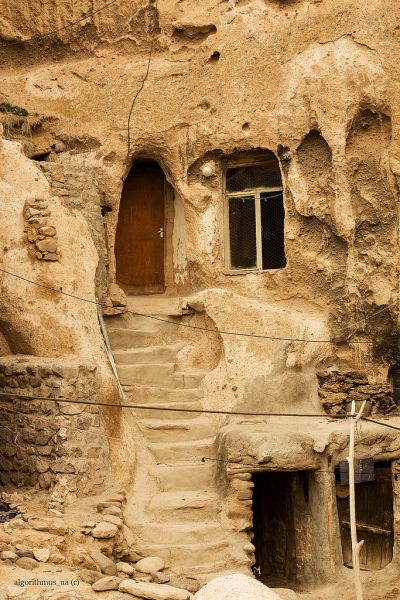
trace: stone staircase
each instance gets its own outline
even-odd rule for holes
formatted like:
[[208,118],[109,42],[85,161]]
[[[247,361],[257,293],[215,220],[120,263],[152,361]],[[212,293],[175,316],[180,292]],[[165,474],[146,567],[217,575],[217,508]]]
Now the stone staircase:
[[208,415],[194,413],[157,411],[152,408],[171,408],[202,409],[202,382],[205,373],[197,370],[179,370],[177,366],[177,354],[189,343],[179,340],[179,328],[144,317],[125,315],[109,318],[107,329],[120,379],[130,402],[148,407],[134,411],[143,439],[142,456],[138,459],[143,470],[129,503],[135,508],[129,523],[135,538],[135,545],[142,554],[161,556],[175,573],[207,579],[223,572],[241,571],[249,573],[249,560],[243,549],[247,536],[223,528],[220,519],[220,504],[215,479],[217,462],[210,460],[202,461],[203,457],[216,458],[214,445],[217,428],[216,422]]

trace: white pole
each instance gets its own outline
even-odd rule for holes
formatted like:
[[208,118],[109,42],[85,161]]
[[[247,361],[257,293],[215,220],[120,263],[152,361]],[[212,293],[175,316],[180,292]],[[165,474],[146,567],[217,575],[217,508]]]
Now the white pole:
[[357,421],[361,418],[365,405],[366,401],[364,401],[358,414],[355,413],[355,402],[353,399],[351,408],[350,429],[349,451],[349,455],[347,459],[349,466],[349,491],[350,513],[351,542],[352,546],[352,558],[354,577],[356,600],[363,600],[363,594],[360,573],[359,555],[364,541],[357,542],[356,515],[355,492],[354,452],[355,446],[355,426]]

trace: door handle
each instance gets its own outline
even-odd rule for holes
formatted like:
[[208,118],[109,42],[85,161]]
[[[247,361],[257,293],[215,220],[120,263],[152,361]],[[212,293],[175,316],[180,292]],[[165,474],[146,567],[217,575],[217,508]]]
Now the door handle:
[[164,237],[164,228],[162,227],[160,227],[158,231],[158,233],[161,239],[162,238]]

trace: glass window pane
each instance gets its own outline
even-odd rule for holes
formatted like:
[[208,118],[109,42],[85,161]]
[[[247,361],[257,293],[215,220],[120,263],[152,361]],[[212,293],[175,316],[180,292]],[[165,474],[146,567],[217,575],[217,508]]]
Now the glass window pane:
[[255,268],[257,264],[256,235],[255,200],[255,196],[242,196],[240,197],[233,197],[229,198],[229,226],[231,267],[241,269]]
[[283,196],[282,192],[263,192],[260,194],[261,208],[261,225],[262,247],[262,269],[278,269],[286,266],[286,261],[284,245],[284,220],[285,216],[283,202]]

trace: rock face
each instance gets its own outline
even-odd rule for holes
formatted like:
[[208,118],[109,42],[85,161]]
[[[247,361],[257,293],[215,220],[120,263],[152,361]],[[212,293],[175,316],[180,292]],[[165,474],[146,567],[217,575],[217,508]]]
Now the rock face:
[[[389,400],[388,369],[398,363],[399,218],[398,191],[400,176],[398,2],[339,0],[208,0],[197,2],[138,0],[100,4],[81,0],[19,0],[3,0],[0,21],[0,64],[14,66],[1,72],[0,127],[1,268],[0,277],[0,392],[50,399],[30,402],[28,418],[25,401],[7,404],[0,432],[0,484],[26,486],[57,495],[59,504],[105,485],[113,455],[113,480],[134,478],[139,414],[51,400],[77,398],[117,404],[119,397],[99,329],[96,298],[108,309],[121,341],[119,369],[131,377],[128,395],[146,404],[139,427],[144,438],[141,486],[132,485],[124,510],[125,530],[120,520],[105,519],[84,538],[118,560],[154,554],[182,568],[224,569],[224,563],[249,570],[256,557],[248,533],[252,523],[251,478],[228,480],[229,495],[214,485],[213,466],[229,471],[229,461],[249,463],[255,456],[266,469],[288,470],[293,456],[304,462],[295,469],[317,472],[310,488],[312,523],[322,532],[320,505],[335,507],[333,485],[323,467],[333,448],[345,448],[341,431],[313,437],[313,426],[294,424],[298,431],[285,437],[286,422],[266,437],[261,431],[253,453],[256,430],[252,423],[221,433],[212,417],[179,423],[156,416],[148,402],[253,412],[323,413],[323,407],[340,412],[349,392],[356,398],[368,397],[377,410],[397,410]],[[154,323],[128,323],[128,315],[116,316],[135,299],[125,298],[118,273],[119,220],[124,214],[123,191],[138,163],[149,167],[150,156],[162,181],[163,226],[154,228],[165,249],[161,270],[166,296],[185,298],[194,312],[181,313],[172,327],[163,321],[149,348]],[[271,266],[278,244],[265,250],[269,230],[262,221],[260,187],[244,168],[261,163],[269,175],[268,188],[283,198],[281,208],[272,219],[284,241],[284,257]],[[299,571],[306,579],[329,580],[339,570],[335,513],[323,540],[332,542],[323,558],[318,556],[306,534]],[[226,189],[229,177],[242,179],[251,209],[240,225],[252,234],[235,237]],[[182,329],[185,347],[176,351],[178,320],[199,329]],[[317,373],[334,368],[338,381],[324,380],[318,393]],[[399,446],[393,429],[384,449],[391,457]],[[364,376],[339,381],[356,363]],[[232,261],[232,253],[243,243],[245,261]],[[124,326],[137,334],[134,345],[127,347]],[[138,251],[126,261],[144,270]],[[115,575],[116,567],[98,560],[104,573]],[[107,514],[123,518],[120,509],[110,503]],[[380,435],[367,448],[377,457]],[[19,126],[14,117],[21,109],[26,117]]]
[[199,591],[194,595],[194,600],[242,600],[246,599],[257,600],[282,600],[282,597],[278,595],[270,589],[261,583],[247,576],[239,574],[235,574],[222,577],[218,577],[207,584]]

